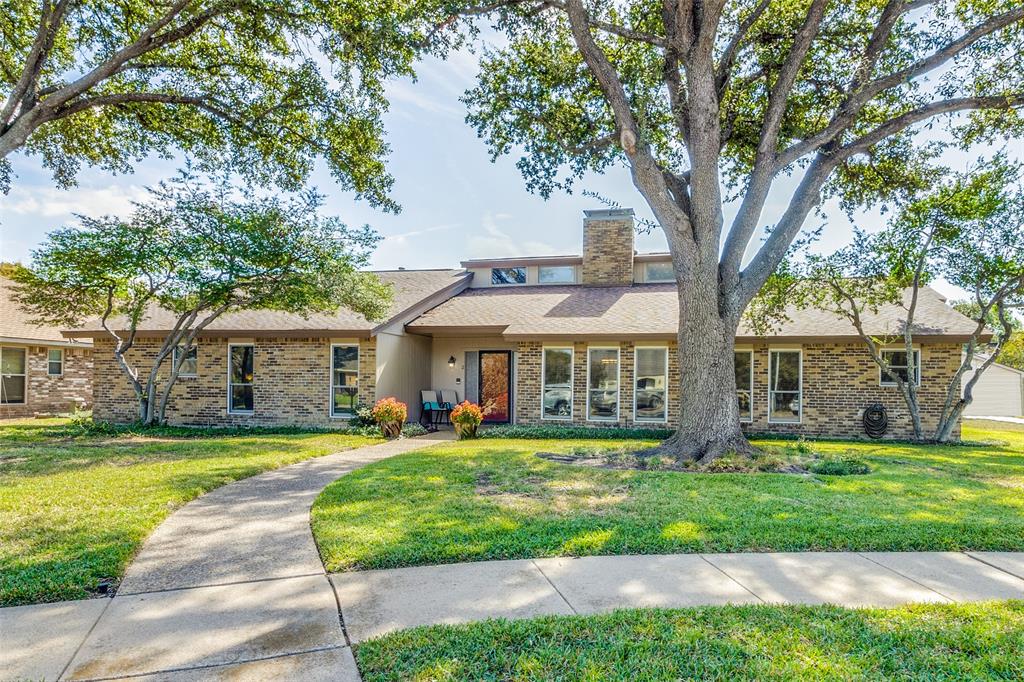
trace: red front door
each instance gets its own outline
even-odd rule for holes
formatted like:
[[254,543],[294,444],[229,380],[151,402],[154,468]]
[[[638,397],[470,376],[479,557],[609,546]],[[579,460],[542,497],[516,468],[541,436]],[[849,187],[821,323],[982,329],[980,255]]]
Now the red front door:
[[490,423],[508,423],[511,419],[511,351],[481,351],[479,355],[480,405],[485,411],[484,421]]

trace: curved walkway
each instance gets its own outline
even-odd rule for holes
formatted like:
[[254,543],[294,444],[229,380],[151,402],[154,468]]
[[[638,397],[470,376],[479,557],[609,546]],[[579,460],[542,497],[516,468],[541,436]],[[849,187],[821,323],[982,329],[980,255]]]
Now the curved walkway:
[[326,575],[309,530],[309,509],[322,488],[345,473],[379,459],[429,446],[452,435],[443,433],[346,451],[300,463],[229,484],[191,502],[166,520],[146,542],[114,598],[0,609],[0,679],[277,680],[360,680],[349,645],[396,629],[436,623],[454,623],[493,617],[520,618],[548,614],[591,613],[629,607],[673,607],[733,603],[834,603],[852,606],[888,606],[908,602],[938,602],[1024,598],[1024,553],[796,553],[611,556],[482,562]]

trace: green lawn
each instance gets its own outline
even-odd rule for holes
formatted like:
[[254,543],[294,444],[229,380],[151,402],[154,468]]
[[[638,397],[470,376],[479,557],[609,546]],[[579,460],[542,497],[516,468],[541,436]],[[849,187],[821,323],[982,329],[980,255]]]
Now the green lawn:
[[[582,441],[483,440],[450,444],[383,460],[336,481],[318,498],[313,511],[313,529],[327,568],[332,571],[480,560],[566,555],[789,550],[1024,550],[1024,428],[990,423],[964,428],[965,439],[992,443],[972,446],[923,446],[879,443],[821,442],[810,445],[825,454],[854,454],[873,467],[868,475],[839,477],[777,474],[698,474],[598,469],[546,461],[533,455],[538,451],[567,451]],[[765,448],[786,448],[784,442],[760,442]],[[602,443],[610,448],[624,445],[618,441]]]
[[89,435],[66,419],[0,421],[0,606],[88,597],[102,579],[118,579],[148,534],[176,508],[205,492],[229,482],[276,467],[375,441],[366,437],[324,433],[258,433],[239,435],[190,434],[182,430],[164,430],[159,437],[129,434]]
[[881,610],[847,610],[835,607],[717,607],[677,610],[636,610],[589,617],[548,617],[526,621],[489,621],[459,626],[436,626],[399,632],[356,646],[358,664],[365,682],[392,680],[680,680],[1007,680],[1024,678],[1024,601],[952,605],[923,605]]

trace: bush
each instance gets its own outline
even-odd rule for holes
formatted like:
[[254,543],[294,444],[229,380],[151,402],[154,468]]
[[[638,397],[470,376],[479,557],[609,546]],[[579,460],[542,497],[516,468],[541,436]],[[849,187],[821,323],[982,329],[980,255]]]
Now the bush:
[[480,438],[543,439],[561,439],[568,440],[591,439],[653,440],[664,440],[674,433],[667,429],[603,427],[501,425],[488,428],[480,432]]
[[450,414],[450,420],[454,425],[460,439],[466,439],[475,438],[477,434],[477,427],[482,423],[484,414],[479,406],[466,400],[454,407]]
[[406,421],[408,412],[405,404],[393,397],[387,397],[377,401],[373,408],[372,415],[385,437],[394,438],[401,434],[402,426]]
[[808,467],[813,473],[824,475],[838,476],[853,475],[862,475],[870,472],[870,468],[867,463],[862,460],[851,457],[829,457],[812,461]]
[[356,405],[354,411],[354,415],[349,421],[349,426],[355,428],[368,427],[372,427],[376,426],[376,422],[373,416],[373,406],[362,403]]

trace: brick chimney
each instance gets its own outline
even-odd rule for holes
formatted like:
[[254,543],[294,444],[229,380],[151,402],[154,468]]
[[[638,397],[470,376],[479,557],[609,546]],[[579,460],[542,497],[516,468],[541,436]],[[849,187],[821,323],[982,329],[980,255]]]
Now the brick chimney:
[[584,211],[583,263],[581,273],[581,284],[591,286],[617,286],[630,285],[633,281],[634,229],[633,208]]

